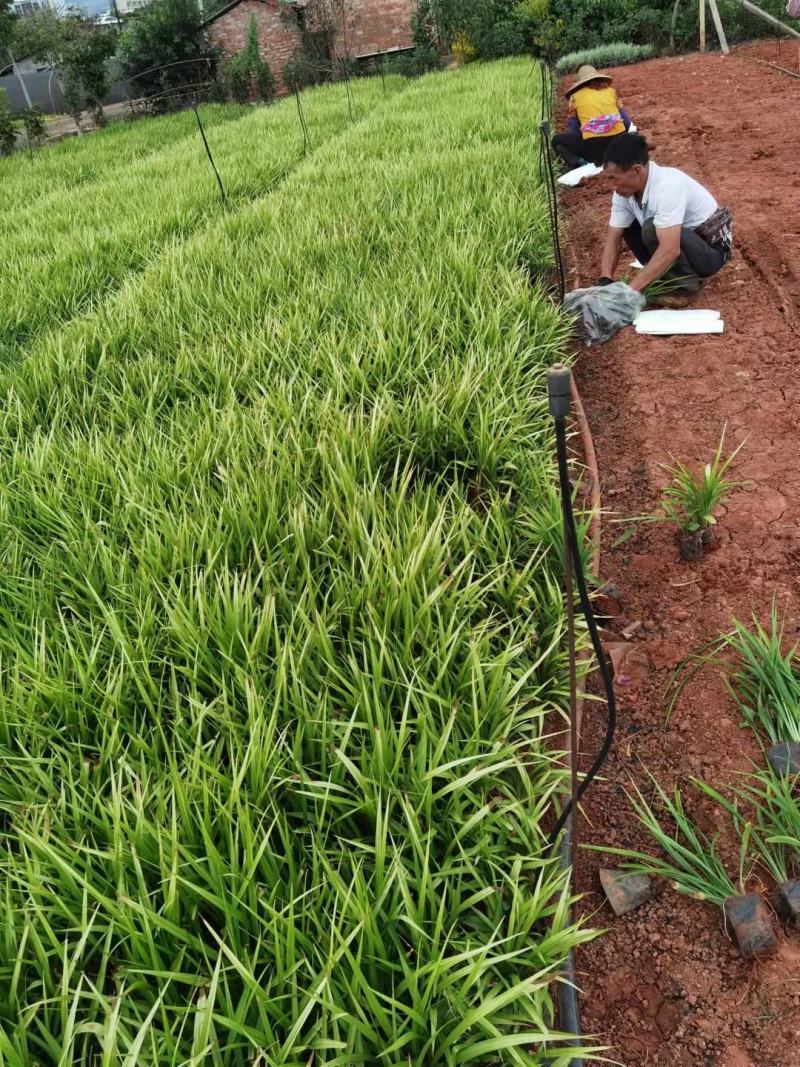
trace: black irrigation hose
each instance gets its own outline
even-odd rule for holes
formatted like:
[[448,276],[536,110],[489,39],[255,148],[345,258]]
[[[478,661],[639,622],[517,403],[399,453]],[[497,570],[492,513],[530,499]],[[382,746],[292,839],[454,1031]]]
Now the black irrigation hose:
[[[589,597],[580,551],[572,504],[572,497],[567,456],[565,415],[555,414],[555,430],[559,480],[567,529],[567,534],[579,596],[579,604],[587,625],[605,690],[608,712],[606,731],[603,742],[590,769],[578,788],[576,800],[580,800],[599,772],[608,755],[615,736],[617,713],[612,677],[607,658],[603,648]],[[563,809],[550,835],[550,844],[554,845],[572,814],[572,799]],[[565,377],[569,383],[569,371],[564,370]],[[570,388],[567,383],[567,406]]]
[[[571,373],[568,368],[556,364],[548,373],[548,389],[550,409],[555,425],[558,467],[565,537],[565,572],[569,573],[570,563],[578,588],[580,606],[586,620],[606,690],[608,705],[608,719],[605,739],[592,767],[580,787],[575,789],[575,778],[578,754],[576,742],[575,703],[571,702],[572,771],[573,777],[572,797],[561,813],[550,836],[551,846],[557,842],[560,833],[559,860],[562,871],[574,870],[574,826],[573,807],[591,783],[608,755],[614,736],[616,724],[616,706],[609,668],[599,637],[588,595],[572,505],[572,491],[569,478],[566,441],[566,419],[570,411],[571,395]],[[557,989],[560,1029],[570,1035],[567,1046],[578,1049],[578,1055],[570,1060],[570,1067],[578,1067],[585,1062],[580,1053],[582,1034],[578,997],[575,981],[574,951],[570,949],[565,957],[562,968],[562,978]],[[568,596],[571,591],[568,581]],[[573,667],[571,660],[571,680]]]
[[[572,795],[557,819],[549,840],[552,848],[560,837],[559,862],[563,871],[574,870],[574,856],[576,841],[574,834],[575,820],[573,810],[596,776],[608,756],[616,729],[616,703],[610,671],[600,640],[588,594],[574,517],[566,447],[566,420],[570,407],[571,374],[567,368],[555,367],[548,376],[551,413],[554,417],[563,520],[565,528],[565,550],[569,552],[578,588],[580,608],[585,618],[606,691],[608,714],[605,738],[589,772],[576,790],[577,751],[572,752]],[[559,232],[558,201],[550,137],[550,120],[555,111],[555,82],[552,67],[543,59],[540,66],[541,88],[541,106],[539,174],[546,186],[553,250],[559,276],[559,301],[562,305],[567,290]],[[570,1060],[569,1067],[579,1067],[585,1060],[580,1054],[583,1036],[576,983],[574,950],[570,949],[565,956],[557,994],[560,1029],[569,1036],[567,1044],[579,1053]],[[574,743],[575,725],[573,721],[570,732]],[[574,705],[570,713],[577,714]]]
[[546,120],[540,124],[540,172],[544,177],[547,196],[553,251],[558,273],[559,295],[559,304],[563,303],[566,291],[566,280],[560,238],[558,212],[558,198],[550,139],[550,122]]

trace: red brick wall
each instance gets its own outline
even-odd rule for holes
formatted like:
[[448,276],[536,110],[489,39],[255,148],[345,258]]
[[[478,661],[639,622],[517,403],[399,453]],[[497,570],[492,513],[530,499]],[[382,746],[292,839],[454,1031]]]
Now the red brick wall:
[[300,35],[291,12],[285,13],[279,10],[274,0],[243,0],[237,6],[208,25],[209,44],[220,48],[225,56],[229,56],[241,51],[245,46],[251,18],[254,14],[258,25],[259,39],[262,57],[267,61],[276,79],[279,92],[286,92],[281,76],[284,67],[301,43]]
[[[242,0],[237,6],[208,25],[209,42],[229,56],[244,48],[251,17],[256,16],[262,55],[269,64],[277,80],[280,93],[286,91],[280,76],[285,65],[302,41],[292,14],[274,0]],[[411,44],[410,19],[417,0],[335,0],[334,10],[343,4],[346,26],[337,36],[336,48],[339,55],[345,55],[345,49],[351,58],[400,47],[407,47]]]
[[[416,0],[342,0],[347,28],[346,40],[347,52],[352,58],[400,47],[411,46],[410,18],[416,6]],[[344,54],[344,33],[339,33],[337,43],[339,51]]]

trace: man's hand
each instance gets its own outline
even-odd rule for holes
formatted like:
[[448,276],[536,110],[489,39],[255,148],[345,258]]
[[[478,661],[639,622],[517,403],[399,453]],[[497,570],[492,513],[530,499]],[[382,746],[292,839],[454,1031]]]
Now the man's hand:
[[601,278],[607,278],[613,280],[614,275],[618,265],[623,241],[624,230],[616,227],[609,227],[605,244],[602,255],[601,268]]
[[656,230],[658,245],[650,260],[629,284],[635,290],[641,292],[650,284],[658,279],[670,269],[680,256],[680,247],[681,225]]

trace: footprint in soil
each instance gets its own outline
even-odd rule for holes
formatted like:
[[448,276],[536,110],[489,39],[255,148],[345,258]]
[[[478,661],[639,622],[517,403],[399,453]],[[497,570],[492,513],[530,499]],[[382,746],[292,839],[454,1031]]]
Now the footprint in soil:
[[668,1002],[657,987],[649,987],[645,992],[647,1003],[645,1015],[654,1021],[656,1026],[663,1037],[668,1037],[676,1027],[679,1019],[679,1009],[676,1004]]

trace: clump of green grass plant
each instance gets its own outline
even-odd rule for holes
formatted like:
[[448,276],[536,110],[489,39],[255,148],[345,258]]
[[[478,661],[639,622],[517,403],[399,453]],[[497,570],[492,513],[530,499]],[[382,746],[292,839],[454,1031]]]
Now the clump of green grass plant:
[[721,807],[730,814],[735,831],[742,841],[747,839],[755,856],[774,881],[779,884],[797,876],[800,860],[800,813],[797,802],[797,781],[795,776],[775,775],[769,770],[761,770],[747,776],[733,788],[731,797],[727,797],[705,783],[696,783]]
[[[628,796],[636,816],[660,847],[661,854],[653,855],[635,850],[602,847],[601,851],[622,857],[626,861],[622,866],[633,872],[646,873],[667,879],[675,890],[694,899],[705,901],[721,906],[725,900],[742,891],[748,843],[743,840],[740,858],[739,885],[735,885],[718,853],[716,843],[695,826],[685,809],[680,790],[676,788],[671,797],[651,775],[654,803],[649,802],[637,785]],[[662,818],[670,824],[670,830],[662,827]]]
[[725,435],[724,431],[712,460],[704,465],[701,472],[697,474],[680,461],[674,461],[672,466],[664,467],[673,479],[663,492],[662,507],[667,518],[677,524],[683,533],[690,534],[701,532],[717,523],[716,510],[727,501],[730,491],[736,484],[727,477],[727,473],[742,445],[726,457],[723,452]]
[[650,58],[655,55],[655,49],[649,45],[637,45],[624,42],[610,42],[595,47],[569,53],[559,58],[556,64],[556,70],[558,74],[566,74],[578,70],[582,65],[589,64],[598,69],[608,67],[634,63]]
[[734,653],[736,660],[726,679],[728,687],[746,723],[772,745],[784,742],[800,742],[800,675],[797,669],[797,643],[784,653],[783,628],[778,619],[777,608],[773,603],[769,630],[754,617],[752,629],[735,620],[733,630],[725,637],[725,647]]
[[[546,196],[531,174],[530,66],[510,61],[424,77],[318,146],[270,196],[243,198],[124,279],[91,312],[60,327],[55,308],[21,360],[4,369],[0,406],[0,506],[5,532],[0,579],[0,875],[0,1052],[8,1067],[96,1062],[106,1067],[405,1064],[421,1066],[569,1064],[576,1050],[553,1026],[553,988],[566,953],[592,934],[570,918],[568,880],[547,842],[546,817],[566,775],[549,734],[567,702],[561,572],[545,376],[567,336],[558,311],[515,264],[549,254]],[[272,145],[264,141],[261,166],[270,170]]]

